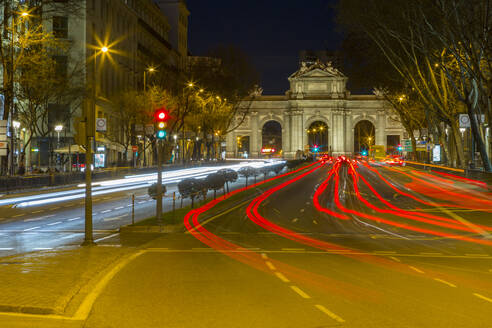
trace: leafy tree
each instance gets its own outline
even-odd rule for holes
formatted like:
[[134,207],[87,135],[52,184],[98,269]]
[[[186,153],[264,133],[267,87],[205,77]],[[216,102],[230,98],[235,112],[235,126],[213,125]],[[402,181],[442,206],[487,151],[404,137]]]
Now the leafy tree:
[[228,194],[229,192],[229,182],[233,182],[237,181],[238,177],[238,173],[234,170],[230,169],[222,169],[216,172],[224,177],[227,189]]
[[246,178],[246,188],[248,185],[248,178],[255,175],[256,173],[254,168],[250,166],[244,166],[246,167],[242,167],[237,171],[239,175],[240,175]]
[[214,192],[214,201],[216,198],[216,191],[224,188],[224,186],[226,181],[225,176],[219,173],[211,173],[206,177],[205,181],[207,186],[209,190],[213,190]]

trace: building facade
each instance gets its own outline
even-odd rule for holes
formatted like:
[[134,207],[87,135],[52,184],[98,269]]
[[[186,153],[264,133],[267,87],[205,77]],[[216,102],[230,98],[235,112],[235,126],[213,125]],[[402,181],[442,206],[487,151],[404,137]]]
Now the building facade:
[[[67,154],[69,144],[72,153],[79,149],[77,142],[82,146],[83,142],[74,138],[77,129],[75,122],[83,118],[85,111],[95,110],[95,117],[105,119],[107,132],[103,133],[96,133],[95,139],[96,159],[98,165],[109,166],[121,163],[125,153],[130,154],[128,160],[132,158],[132,150],[124,147],[126,137],[121,130],[121,120],[114,110],[114,98],[126,90],[144,89],[145,72],[151,67],[161,74],[168,74],[169,78],[178,74],[185,64],[188,50],[187,41],[188,11],[184,0],[177,1],[137,0],[80,0],[80,11],[67,13],[61,9],[59,16],[54,10],[51,17],[44,17],[47,31],[52,31],[57,38],[66,39],[70,45],[70,52],[59,61],[65,68],[61,70],[69,73],[78,70],[77,78],[80,84],[86,87],[88,93],[83,102],[59,106],[58,113],[53,112],[52,124],[62,124],[61,143],[62,147],[57,152]],[[49,141],[33,139],[32,143],[40,144],[32,148],[49,148],[43,144]],[[151,74],[147,74],[147,84],[152,83],[152,79],[157,78]],[[32,163],[31,157],[37,155],[28,153],[26,157],[27,164]],[[108,47],[109,51],[105,55],[99,51],[103,47]],[[139,144],[140,140],[132,140],[131,145]],[[43,159],[41,166],[46,165],[47,159]],[[91,95],[95,91],[95,105]]]
[[[324,151],[334,155],[343,154],[352,154],[361,151],[363,147],[375,145],[383,146],[387,149],[400,141],[403,137],[404,130],[395,117],[391,115],[389,104],[379,95],[351,95],[346,86],[348,78],[332,66],[318,61],[311,64],[302,61],[300,69],[289,77],[290,88],[285,95],[275,96],[265,96],[257,94],[246,100],[241,105],[246,116],[238,115],[237,119],[238,128],[226,136],[227,157],[246,156],[254,158],[270,155],[273,148],[275,153],[285,158],[294,158],[310,152]],[[281,133],[277,138],[282,140],[268,141],[269,135],[265,127],[273,122]],[[360,129],[361,124],[369,128],[368,136],[363,136]]]

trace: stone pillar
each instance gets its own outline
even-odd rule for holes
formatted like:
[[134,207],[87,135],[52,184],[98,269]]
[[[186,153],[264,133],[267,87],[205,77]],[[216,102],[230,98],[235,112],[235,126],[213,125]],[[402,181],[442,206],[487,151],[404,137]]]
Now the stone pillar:
[[345,152],[353,154],[354,150],[354,139],[353,120],[353,114],[351,110],[345,112],[346,116],[345,127],[346,125],[345,134],[346,141],[345,144]]
[[292,119],[291,142],[291,151],[295,154],[299,150],[303,151],[303,136],[304,132],[303,121],[303,110],[294,110],[293,112],[292,110],[292,115],[291,119]]
[[332,150],[334,154],[339,154],[344,152],[344,139],[343,116],[343,112],[339,110],[333,110],[332,115],[333,134]]
[[235,150],[236,144],[235,142],[236,136],[234,131],[230,132],[226,135],[226,156],[227,158],[231,158],[235,157]]
[[251,113],[250,111],[251,119],[251,123],[250,125],[251,129],[250,148],[251,154],[250,158],[258,158],[261,146],[261,138],[258,125],[259,116],[257,111],[252,111]]
[[376,133],[375,138],[376,145],[384,145],[386,150],[386,141],[387,143],[385,131],[386,125],[386,118],[385,111],[386,110],[382,109],[377,111],[377,120],[375,130],[376,128],[375,135]]
[[283,114],[282,136],[282,146],[283,156],[287,158],[288,156],[289,158],[291,151],[292,153],[291,146],[291,139],[290,141],[291,135],[291,115],[286,110]]

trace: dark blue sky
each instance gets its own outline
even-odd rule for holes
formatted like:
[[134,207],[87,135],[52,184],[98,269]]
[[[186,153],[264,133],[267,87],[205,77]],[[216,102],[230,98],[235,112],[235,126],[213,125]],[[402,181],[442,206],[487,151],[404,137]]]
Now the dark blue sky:
[[341,37],[335,23],[333,5],[338,0],[188,0],[187,4],[191,13],[189,29],[189,48],[193,55],[205,55],[207,50],[219,44],[235,44],[245,51],[250,57],[261,75],[261,85],[264,89],[264,94],[283,94],[288,88],[287,77],[298,68],[298,54],[300,50],[310,50],[335,49],[340,45]]

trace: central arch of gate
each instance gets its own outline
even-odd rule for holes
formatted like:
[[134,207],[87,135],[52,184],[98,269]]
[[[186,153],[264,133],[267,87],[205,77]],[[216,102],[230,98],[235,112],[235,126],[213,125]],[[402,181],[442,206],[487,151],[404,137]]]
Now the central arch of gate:
[[[404,136],[404,129],[392,113],[391,107],[377,90],[371,95],[353,95],[346,89],[347,77],[329,63],[318,62],[309,64],[302,62],[299,69],[289,77],[290,89],[283,95],[262,95],[260,88],[241,103],[238,115],[234,123],[238,128],[226,135],[226,149],[228,157],[236,157],[238,153],[248,154],[244,157],[257,158],[275,156],[287,158],[294,158],[311,153],[314,145],[320,146],[319,151],[335,155],[343,154],[350,155],[360,151],[360,145],[368,146],[387,146],[387,140],[401,140]],[[249,149],[239,151],[238,139],[249,137]],[[264,152],[265,148],[278,150],[274,154]],[[367,123],[372,124],[373,129],[369,132]]]

